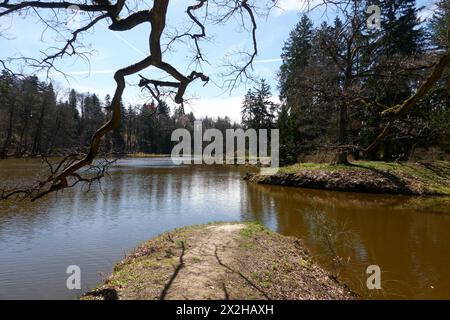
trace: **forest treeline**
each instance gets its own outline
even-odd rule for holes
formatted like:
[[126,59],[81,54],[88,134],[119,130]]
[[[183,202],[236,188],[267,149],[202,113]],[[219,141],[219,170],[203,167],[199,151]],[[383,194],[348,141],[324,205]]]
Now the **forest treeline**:
[[[110,95],[101,100],[95,93],[81,93],[71,90],[66,99],[58,99],[52,84],[43,83],[35,76],[20,78],[4,71],[0,77],[0,157],[14,156],[61,155],[76,152],[85,152],[94,133],[110,116]],[[192,132],[194,127],[195,116],[191,113],[185,114],[182,107],[176,108],[172,113],[166,103],[157,104],[150,102],[144,105],[122,106],[120,127],[107,134],[101,146],[102,154],[110,153],[121,154],[142,152],[146,153],[169,154],[175,142],[171,142],[171,133],[178,128],[184,128]],[[214,119],[208,118],[201,119],[205,128],[216,128],[224,132],[229,128],[239,127],[227,117]]]
[[[409,98],[426,78],[441,54],[448,49],[447,29],[449,24],[449,1],[438,0],[431,17],[424,21],[419,18],[420,9],[414,0],[386,0],[380,2],[381,14],[381,28],[368,28],[366,8],[370,1],[356,1],[346,14],[340,15],[331,23],[324,22],[316,26],[307,15],[302,15],[282,50],[282,64],[278,74],[279,104],[273,102],[270,86],[264,80],[246,93],[242,107],[242,124],[233,123],[229,118],[203,119],[204,128],[217,128],[223,132],[228,128],[280,128],[280,162],[287,164],[310,158],[316,160],[333,160],[327,156],[337,154],[339,162],[351,156],[355,159],[361,157],[361,149],[369,145],[386,125],[381,113]],[[71,91],[65,99],[58,99],[52,84],[42,82],[36,77],[17,77],[3,70],[0,77],[0,157],[66,153],[75,151],[85,151],[93,134],[110,116],[110,96],[100,99],[96,94]],[[417,148],[435,147],[443,155],[450,153],[450,92],[449,67],[447,66],[441,79],[403,118],[392,120],[390,132],[377,147],[362,156],[374,160],[408,160]],[[122,120],[119,128],[106,135],[101,150],[108,153],[169,153],[174,143],[170,141],[171,132],[177,128],[186,128],[192,131],[195,118],[192,113],[186,114],[181,106],[171,110],[164,101],[157,104],[152,102],[141,106],[122,106]]]

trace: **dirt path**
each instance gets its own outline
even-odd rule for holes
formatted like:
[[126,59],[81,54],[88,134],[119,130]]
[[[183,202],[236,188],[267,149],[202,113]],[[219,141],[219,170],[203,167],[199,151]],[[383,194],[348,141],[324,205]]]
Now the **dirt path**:
[[194,244],[186,250],[184,258],[183,266],[164,297],[166,299],[226,299],[227,295],[222,280],[226,278],[231,271],[224,266],[226,266],[233,263],[233,255],[238,247],[238,241],[239,231],[245,226],[242,224],[229,224],[225,225],[215,225],[206,227],[205,232],[197,235],[190,241]]
[[86,294],[82,299],[259,299],[353,299],[357,297],[347,288],[313,262],[299,240],[274,233],[255,223],[220,223],[216,224],[189,227],[175,230],[161,235],[137,248],[116,266],[112,275],[106,279],[104,284]]

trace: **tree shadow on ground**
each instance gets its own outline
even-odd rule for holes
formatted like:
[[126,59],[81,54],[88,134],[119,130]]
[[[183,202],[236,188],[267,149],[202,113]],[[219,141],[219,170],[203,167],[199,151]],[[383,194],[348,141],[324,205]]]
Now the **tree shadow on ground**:
[[410,189],[407,184],[401,179],[397,176],[388,172],[368,166],[363,165],[361,164],[351,163],[347,165],[350,167],[354,167],[361,168],[367,170],[368,170],[381,176],[388,180],[392,183],[397,187],[402,189],[406,191],[410,190]]
[[222,282],[222,289],[224,293],[224,299],[226,300],[230,300],[229,294],[225,284],[226,283]]
[[118,300],[118,295],[116,290],[112,288],[104,288],[106,289],[102,289],[91,292],[86,293],[85,295],[87,296],[100,297],[104,299],[102,300]]
[[[248,284],[264,296],[266,299],[271,300],[270,296],[255,284],[247,277],[240,272],[223,263],[219,257],[218,254],[218,248],[215,244],[215,249],[214,253],[217,261],[220,265],[235,274],[236,274],[246,281]],[[226,290],[225,284],[223,284],[223,289]],[[228,294],[225,290],[226,296],[228,295]]]
[[182,251],[181,254],[179,258],[179,264],[175,267],[174,272],[164,287],[161,293],[159,298],[160,300],[164,300],[171,286],[179,273],[184,266],[185,265],[184,261],[185,249],[185,243],[181,241],[181,247]]
[[438,176],[443,178],[447,180],[450,173],[450,167],[446,170],[442,167],[432,163],[426,162],[419,162],[418,164],[423,167],[429,170]]

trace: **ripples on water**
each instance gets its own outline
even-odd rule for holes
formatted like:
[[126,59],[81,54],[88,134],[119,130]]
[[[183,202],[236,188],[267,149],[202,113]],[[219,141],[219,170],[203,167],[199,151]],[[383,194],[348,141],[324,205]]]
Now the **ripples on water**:
[[[378,264],[382,270],[383,296],[377,295],[373,297],[400,298],[450,298],[450,210],[447,202],[396,196],[366,195],[248,184],[242,178],[249,168],[225,166],[174,166],[169,159],[121,159],[111,170],[111,177],[103,182],[101,191],[86,193],[79,189],[68,190],[38,202],[0,202],[0,299],[19,298],[73,298],[98,284],[104,275],[110,272],[114,263],[122,258],[126,252],[159,233],[178,227],[211,221],[258,220],[282,234],[301,237],[317,260],[369,297],[364,287],[366,279],[365,268],[371,264]],[[38,164],[28,160],[7,160],[0,162],[0,177],[6,179],[17,176],[24,178],[34,173]],[[66,289],[66,268],[70,265],[80,265],[82,275],[82,291],[70,291]],[[346,262],[340,267],[332,262],[328,246],[324,240],[327,230],[343,231],[344,236],[335,238],[333,251]]]

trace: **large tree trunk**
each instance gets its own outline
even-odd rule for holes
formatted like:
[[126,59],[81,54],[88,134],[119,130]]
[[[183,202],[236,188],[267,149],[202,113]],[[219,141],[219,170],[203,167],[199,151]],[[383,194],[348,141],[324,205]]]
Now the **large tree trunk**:
[[339,125],[338,123],[339,136],[338,134],[339,139],[338,141],[339,145],[335,161],[335,164],[349,164],[348,159],[348,151],[346,147],[345,147],[348,143],[348,108],[346,102],[342,102],[340,106],[339,115]]
[[338,150],[335,162],[337,164],[342,164],[346,165],[349,164],[348,159],[348,124],[349,120],[348,111],[348,102],[346,101],[349,89],[351,86],[353,79],[353,55],[352,50],[353,38],[351,38],[347,44],[346,62],[346,66],[344,76],[341,95],[343,99],[340,103],[339,109],[338,138]]
[[56,142],[56,138],[58,135],[60,127],[60,115],[61,111],[59,107],[56,114],[55,126],[54,124],[54,126],[52,135],[51,140],[47,149],[47,154],[49,155],[53,155],[54,149]]
[[340,149],[337,154],[336,157],[335,164],[340,164],[347,165],[349,164],[348,157],[348,152],[344,150]]
[[8,155],[8,149],[11,141],[13,125],[13,120],[15,107],[14,103],[11,103],[10,109],[9,112],[9,124],[6,138],[4,142],[2,150],[0,154],[0,158],[6,158]]
[[25,104],[24,109],[25,107],[24,118],[25,116],[24,122],[20,135],[19,142],[16,149],[16,156],[21,156],[22,154],[22,147],[24,143],[24,138],[26,141],[26,136],[25,134],[28,129],[28,125],[31,112],[28,108],[29,108],[27,104]]
[[46,100],[44,98],[41,108],[40,118],[39,118],[34,137],[33,145],[32,150],[32,155],[34,156],[41,153],[41,145],[42,129],[44,121],[45,111]]

